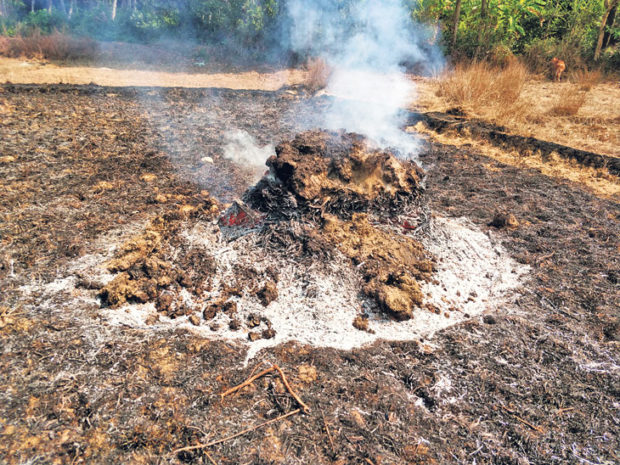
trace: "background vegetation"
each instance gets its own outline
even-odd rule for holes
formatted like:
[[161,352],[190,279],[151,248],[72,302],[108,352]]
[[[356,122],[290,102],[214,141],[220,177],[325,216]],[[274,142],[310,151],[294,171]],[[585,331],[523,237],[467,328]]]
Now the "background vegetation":
[[[620,36],[620,20],[616,19],[619,0],[404,0],[411,13],[412,18],[429,26],[432,40],[440,45],[446,53],[456,59],[487,59],[497,64],[505,64],[515,54],[522,56],[530,68],[541,71],[552,56],[559,56],[573,68],[585,68],[595,62],[609,69],[620,69],[620,52],[617,47]],[[13,37],[44,36],[58,31],[97,40],[148,43],[164,39],[193,40],[198,43],[227,46],[232,45],[259,53],[275,50],[286,30],[285,21],[286,0],[0,0],[0,34]],[[348,4],[362,0],[331,0],[342,5],[342,14],[346,14]]]

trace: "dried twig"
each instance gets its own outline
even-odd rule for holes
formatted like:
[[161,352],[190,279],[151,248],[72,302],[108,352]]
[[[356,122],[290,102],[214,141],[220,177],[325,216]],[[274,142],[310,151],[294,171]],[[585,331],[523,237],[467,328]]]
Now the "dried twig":
[[290,385],[282,369],[278,365],[274,364],[272,366],[250,377],[242,383],[220,394],[221,399],[247,386],[257,379],[273,371],[277,371],[285,387],[289,393],[301,407],[304,413],[309,413],[310,409],[295,392]]
[[333,453],[335,453],[335,449],[333,441],[327,422],[323,413],[322,411],[321,413],[324,425],[325,430],[327,434],[331,446],[332,452]]
[[567,412],[573,411],[576,408],[572,407],[568,407],[566,408],[559,408],[556,413],[559,415],[561,415]]
[[193,446],[189,446],[177,449],[173,451],[170,455],[175,455],[181,452],[201,449],[213,446],[233,439],[246,434],[255,430],[276,422],[284,419],[293,415],[300,413],[303,409],[299,408],[292,411],[262,423],[244,430],[235,434],[216,440],[207,443],[199,444]]
[[211,465],[217,465],[217,463],[206,450],[203,452],[211,463],[213,464]]
[[290,395],[293,397],[302,408],[303,412],[307,414],[310,412],[310,409],[293,390],[288,381],[284,373],[278,365],[274,364],[273,367],[279,374],[282,380],[282,381]]
[[514,416],[517,420],[534,430],[542,434],[544,434],[544,430],[540,427],[535,425],[524,419],[520,417],[513,411],[506,407],[502,405],[502,408],[510,414]]
[[257,379],[261,377],[270,372],[274,371],[274,364],[272,366],[262,371],[257,374],[250,377],[242,383],[220,394],[221,399],[247,386]]

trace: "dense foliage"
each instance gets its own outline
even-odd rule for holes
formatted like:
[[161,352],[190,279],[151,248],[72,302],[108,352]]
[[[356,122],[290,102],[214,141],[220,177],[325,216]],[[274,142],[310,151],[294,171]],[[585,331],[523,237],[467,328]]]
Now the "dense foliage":
[[[620,60],[617,43],[620,38],[620,20],[616,20],[617,0],[404,0],[411,13],[412,18],[434,29],[432,36],[449,54],[461,57],[489,58],[500,62],[514,53],[524,55],[533,67],[541,66],[553,55],[561,56],[575,65],[584,65],[593,59],[599,42],[603,60],[609,66],[617,66]],[[0,33],[7,35],[28,35],[35,31],[45,34],[60,30],[97,39],[147,42],[165,38],[189,38],[208,43],[237,43],[249,48],[265,50],[282,43],[282,35],[286,30],[286,0],[0,0]],[[364,0],[330,0],[346,8],[347,4]]]
[[[606,49],[604,56],[609,65],[613,65],[613,60],[618,61],[617,42],[620,38],[620,20],[616,20],[617,1],[599,0],[422,0],[414,3],[413,16],[420,21],[434,24],[444,32],[444,40],[454,53],[471,57],[487,57],[501,62],[513,53],[526,55],[528,64],[539,67],[553,56],[559,56],[575,65],[583,65],[593,59],[601,25],[604,18],[602,49]],[[452,45],[455,10],[457,3],[462,3],[455,41]]]

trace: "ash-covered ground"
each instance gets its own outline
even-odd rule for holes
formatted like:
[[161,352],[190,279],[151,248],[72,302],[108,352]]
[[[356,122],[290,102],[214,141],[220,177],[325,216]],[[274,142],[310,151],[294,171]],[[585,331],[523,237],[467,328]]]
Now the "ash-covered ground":
[[[261,166],[271,147],[311,124],[324,100],[308,100],[301,90],[289,89],[275,93],[225,90],[127,89],[5,85],[0,91],[0,181],[3,194],[0,209],[0,369],[0,460],[10,463],[376,463],[614,463],[618,461],[619,396],[618,333],[619,204],[596,197],[577,186],[496,162],[470,151],[428,142],[419,159],[426,171],[424,198],[438,225],[454,222],[479,231],[469,237],[478,243],[488,240],[500,261],[480,252],[478,263],[490,263],[487,274],[479,267],[474,274],[492,276],[507,262],[527,271],[527,278],[498,305],[492,298],[481,315],[470,315],[452,327],[408,341],[365,340],[364,346],[345,351],[310,339],[263,346],[245,366],[252,344],[241,340],[208,337],[209,323],[170,325],[155,321],[136,321],[130,308],[102,308],[97,295],[105,284],[91,271],[107,260],[118,259],[123,245],[149,231],[158,217],[175,227],[169,255],[160,258],[179,265],[176,276],[193,288],[196,263],[210,270],[214,264],[206,257],[188,254],[183,245],[207,236],[221,206],[239,196],[263,174]],[[218,393],[245,380],[262,360],[280,365],[297,393],[312,409],[206,449],[171,454],[177,448],[222,438],[296,409],[296,402],[277,376],[268,375],[234,396],[221,399]],[[300,260],[298,268],[270,270],[255,256],[262,279],[285,273],[341,275],[340,261],[317,271]],[[346,280],[312,288],[310,303],[337,302],[335,291],[346,288]],[[253,157],[242,170],[229,155],[228,144],[241,144]],[[369,336],[369,332],[351,325],[349,332]],[[261,334],[271,328],[258,318]],[[254,250],[250,240],[241,250]]]

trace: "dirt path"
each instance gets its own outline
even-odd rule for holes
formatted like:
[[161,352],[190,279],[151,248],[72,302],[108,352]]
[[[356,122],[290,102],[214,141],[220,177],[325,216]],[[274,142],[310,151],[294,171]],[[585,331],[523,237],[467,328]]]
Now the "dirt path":
[[253,90],[276,90],[285,85],[301,84],[305,77],[305,72],[299,70],[287,69],[270,73],[259,73],[255,71],[236,73],[192,73],[129,69],[113,69],[105,67],[59,66],[50,63],[29,61],[10,58],[0,57],[0,83],[9,82],[16,84],[56,84],[60,83],[81,85],[90,84],[113,87],[134,86],[164,87],[213,88],[248,89]]

